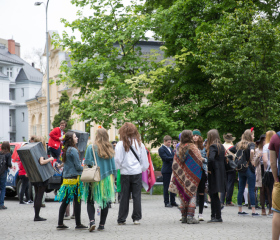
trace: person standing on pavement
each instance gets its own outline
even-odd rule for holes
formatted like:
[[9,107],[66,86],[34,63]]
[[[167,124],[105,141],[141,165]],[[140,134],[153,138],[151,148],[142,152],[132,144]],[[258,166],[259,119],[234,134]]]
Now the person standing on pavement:
[[210,223],[223,222],[221,215],[221,206],[219,196],[219,192],[224,193],[226,190],[226,180],[225,157],[225,151],[224,147],[221,143],[218,131],[215,129],[211,129],[207,134],[207,143],[206,150],[207,148],[208,168],[208,172],[209,192],[211,200],[211,220],[207,222]]
[[[226,193],[221,193],[221,204],[224,205],[225,199],[226,197],[226,206],[234,206],[234,204],[232,202],[232,198],[234,189],[234,185],[236,177],[236,170],[230,170],[226,172],[227,179],[226,188]],[[233,143],[234,140],[235,142],[236,137],[233,137],[231,133],[226,133],[228,134],[224,134],[223,137],[224,141],[225,141],[223,145],[225,149],[225,150],[227,156],[227,152],[230,148],[234,146]]]
[[[86,152],[85,160],[84,164],[91,167],[95,164],[95,158],[96,158],[97,165],[100,167],[100,172],[101,178],[100,182],[85,183],[84,192],[84,198],[87,203],[87,210],[90,222],[89,231],[95,230],[95,205],[94,203],[98,204],[101,209],[101,216],[99,226],[97,230],[101,231],[105,229],[104,228],[109,209],[110,202],[115,202],[114,180],[117,175],[115,164],[113,147],[109,140],[109,135],[105,129],[102,128],[97,130],[94,145],[89,145]],[[94,158],[93,154],[95,154]]]
[[[29,180],[26,172],[21,161],[20,160],[19,166],[19,170],[18,175],[20,180],[21,178],[22,183],[20,192],[19,201],[20,204],[26,204],[33,203],[29,195]],[[26,201],[23,201],[23,197],[25,193]]]
[[171,180],[170,188],[174,188],[172,186],[177,189],[177,191],[181,200],[181,205],[182,223],[193,224],[197,224],[200,222],[194,218],[195,213],[196,201],[196,194],[197,190],[202,174],[202,163],[204,159],[202,157],[200,151],[193,142],[193,135],[191,130],[185,130],[181,133],[180,144],[177,149],[172,166],[172,170],[173,176]]
[[165,207],[171,207],[175,206],[177,207],[178,205],[175,200],[175,198],[176,194],[169,192],[168,191],[169,186],[172,172],[172,166],[174,155],[174,153],[171,147],[172,138],[168,135],[167,135],[163,138],[164,142],[163,145],[159,148],[158,152],[163,162],[161,170],[162,176],[163,176],[164,200]]
[[241,160],[245,160],[247,168],[245,168],[243,172],[241,168],[238,172],[239,183],[238,196],[238,215],[241,216],[245,216],[249,214],[247,213],[242,211],[242,204],[243,196],[246,184],[247,183],[248,184],[250,201],[251,201],[252,213],[252,217],[260,216],[255,210],[255,187],[256,179],[254,163],[254,159],[253,159],[255,151],[254,136],[254,132],[253,128],[249,129],[246,129],[241,138],[241,141],[239,142],[233,147],[228,150],[229,153],[237,153]]
[[271,168],[274,179],[274,182],[272,196],[272,209],[273,213],[272,226],[272,240],[279,240],[280,238],[280,181],[279,183],[280,175],[280,158],[279,154],[280,144],[280,131],[276,133],[278,134],[273,135],[270,141],[268,149],[269,149],[270,159]]
[[55,200],[62,201],[61,205],[59,209],[59,216],[57,230],[65,230],[70,228],[63,224],[64,215],[68,204],[73,201],[75,202],[74,208],[76,225],[75,230],[88,230],[88,227],[84,226],[81,222],[81,200],[83,192],[83,184],[80,180],[80,175],[82,174],[83,168],[80,161],[79,156],[79,152],[76,146],[78,142],[78,138],[74,132],[68,132],[65,134],[64,145],[64,150],[62,160],[64,169],[63,172],[63,182],[56,196]]
[[148,169],[149,165],[147,154],[144,144],[140,141],[140,135],[137,129],[134,124],[127,122],[119,129],[120,139],[122,140],[118,142],[115,149],[115,158],[116,168],[120,169],[121,179],[121,191],[119,208],[118,219],[117,221],[119,225],[125,225],[128,214],[129,208],[129,202],[130,192],[132,192],[133,204],[133,208],[132,219],[135,225],[139,225],[142,217],[141,202],[142,177],[142,173]]
[[61,142],[62,144],[64,134],[65,134],[63,130],[64,130],[67,125],[66,121],[62,120],[60,123],[60,127],[57,127],[52,130],[49,135],[50,136],[48,144],[48,147],[51,153],[51,156],[55,159],[57,159],[57,162],[61,163],[60,159],[61,149]]
[[194,143],[200,151],[201,155],[203,158],[202,172],[202,176],[200,182],[198,186],[198,194],[197,198],[198,198],[199,211],[198,220],[200,221],[204,221],[203,214],[203,210],[204,206],[208,207],[207,203],[205,200],[205,192],[207,180],[207,161],[206,150],[204,146],[203,145],[203,139],[201,135],[201,133],[198,129],[194,129],[196,130],[193,130],[193,139]]
[[6,192],[6,184],[7,180],[8,168],[10,168],[12,167],[11,158],[10,148],[10,144],[8,141],[4,141],[1,146],[0,156],[1,166],[3,163],[0,174],[0,210],[4,210],[8,208],[5,206],[4,205],[4,200]]

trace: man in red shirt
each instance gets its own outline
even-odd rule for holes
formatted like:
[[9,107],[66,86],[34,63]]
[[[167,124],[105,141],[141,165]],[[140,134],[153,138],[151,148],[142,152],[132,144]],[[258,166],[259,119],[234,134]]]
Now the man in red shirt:
[[269,147],[270,153],[270,158],[271,168],[273,175],[274,179],[274,183],[272,197],[272,210],[274,211],[273,215],[272,226],[272,239],[274,240],[278,240],[280,237],[280,190],[279,175],[279,171],[280,165],[277,166],[277,161],[279,158],[280,138],[280,132],[276,133],[278,134],[273,135],[270,141]]
[[67,125],[66,121],[62,120],[60,123],[60,127],[57,127],[52,130],[49,135],[50,137],[48,144],[49,149],[53,158],[57,159],[58,163],[60,160],[60,155],[61,151],[60,147],[61,145],[61,141],[63,141],[63,135],[65,134],[63,131]]

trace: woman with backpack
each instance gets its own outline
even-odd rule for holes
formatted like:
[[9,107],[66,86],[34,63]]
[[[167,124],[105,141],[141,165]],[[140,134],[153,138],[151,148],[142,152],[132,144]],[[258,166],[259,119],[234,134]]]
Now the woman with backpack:
[[252,212],[252,216],[260,216],[255,210],[255,189],[256,179],[254,161],[253,159],[255,151],[254,136],[254,132],[253,128],[245,130],[243,134],[240,141],[233,147],[229,151],[232,153],[236,154],[237,167],[239,182],[238,199],[237,197],[238,203],[238,209],[239,207],[238,216],[245,216],[249,214],[243,211],[242,210],[242,203],[244,190],[247,182],[249,190],[249,195],[251,202]]
[[0,157],[0,210],[8,209],[6,208],[8,207],[4,206],[4,200],[6,191],[6,187],[8,168],[12,168],[11,157],[10,148],[10,144],[8,141],[4,141],[1,146]]
[[209,192],[211,199],[211,220],[207,223],[212,223],[223,222],[221,215],[221,206],[219,196],[219,192],[224,193],[226,190],[226,180],[225,157],[225,151],[224,147],[221,142],[218,131],[215,129],[211,129],[207,134],[207,145],[206,145],[208,164],[208,174]]

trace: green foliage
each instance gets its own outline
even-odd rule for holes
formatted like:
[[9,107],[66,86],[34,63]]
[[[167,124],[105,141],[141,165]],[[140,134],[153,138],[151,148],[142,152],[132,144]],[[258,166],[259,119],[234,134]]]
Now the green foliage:
[[162,160],[158,154],[156,153],[151,153],[150,156],[151,154],[151,159],[153,163],[154,169],[154,171],[161,171],[162,165]]
[[58,113],[54,116],[54,120],[52,124],[53,128],[60,126],[60,122],[64,119],[67,123],[67,125],[64,131],[66,132],[69,129],[71,129],[74,122],[74,120],[69,118],[71,118],[72,107],[71,109],[71,107],[69,97],[66,91],[63,91],[59,101],[59,108]]
[[143,11],[143,5],[134,3],[125,7],[120,0],[90,0],[84,1],[72,0],[72,3],[79,7],[89,5],[93,11],[92,17],[84,17],[81,11],[77,14],[79,18],[71,23],[63,20],[65,27],[69,27],[74,31],[80,31],[82,42],[76,41],[75,37],[64,33],[61,40],[57,39],[56,45],[70,51],[71,67],[65,62],[61,69],[65,74],[60,76],[61,82],[65,82],[72,87],[79,87],[80,91],[76,99],[72,102],[75,112],[81,116],[81,120],[88,120],[100,124],[107,129],[114,125],[119,128],[126,120],[136,124],[141,135],[143,143],[153,140],[153,146],[159,145],[163,134],[177,134],[183,120],[171,118],[173,111],[172,106],[164,101],[149,101],[149,95],[161,79],[149,77],[151,71],[157,72],[166,61],[158,62],[158,53],[144,54],[138,45],[139,41],[147,41],[146,33],[152,28],[151,16]]

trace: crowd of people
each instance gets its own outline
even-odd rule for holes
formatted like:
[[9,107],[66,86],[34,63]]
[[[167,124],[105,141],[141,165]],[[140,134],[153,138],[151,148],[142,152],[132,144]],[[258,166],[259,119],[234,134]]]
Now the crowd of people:
[[[244,131],[239,142],[234,145],[235,138],[229,133],[223,135],[224,144],[217,129],[208,130],[207,137],[204,141],[201,133],[198,129],[190,130],[183,130],[179,136],[179,141],[173,139],[168,135],[163,138],[163,144],[158,151],[162,160],[163,192],[164,206],[169,208],[178,207],[181,212],[181,223],[196,224],[204,220],[203,209],[208,206],[207,202],[211,201],[211,215],[208,223],[223,223],[222,212],[224,206],[234,206],[232,200],[235,183],[238,179],[238,192],[237,196],[238,216],[245,216],[249,214],[243,210],[243,198],[251,211],[253,217],[264,216],[273,216],[273,239],[278,239],[280,231],[280,194],[278,158],[280,145],[280,132],[269,131],[260,136],[259,140],[255,141],[254,131],[253,128]],[[64,230],[70,228],[64,224],[65,214],[70,202],[73,202],[76,225],[75,229],[80,230],[87,229],[91,231],[95,230],[95,217],[96,205],[101,209],[100,220],[98,230],[103,231],[111,202],[115,202],[115,181],[119,169],[120,193],[120,201],[117,221],[118,225],[125,225],[129,210],[129,200],[132,195],[133,207],[132,219],[135,225],[139,225],[142,218],[141,201],[142,175],[149,167],[147,150],[142,142],[136,127],[131,123],[125,123],[119,131],[121,141],[110,143],[107,131],[100,127],[96,132],[94,144],[88,146],[85,157],[84,165],[90,168],[96,165],[100,168],[100,181],[87,183],[81,181],[80,177],[84,168],[80,159],[77,147],[78,139],[75,133],[70,131],[65,134],[63,131],[67,123],[63,120],[59,127],[54,129],[50,134],[50,141],[51,157],[47,159],[41,157],[37,160],[43,166],[61,155],[62,149],[62,161],[58,164],[59,168],[63,167],[63,182],[55,198],[60,202],[57,230]],[[3,142],[1,147],[0,158],[5,160],[6,167],[0,175],[0,208],[4,210],[5,183],[7,176],[8,168],[12,166],[9,142]],[[39,215],[43,197],[48,181],[32,183],[35,189],[34,206],[35,215],[33,221],[46,221]],[[28,193],[28,177],[23,166],[20,165],[20,175],[23,185],[19,198],[22,205],[23,197],[25,193],[27,202],[32,203],[31,199]],[[81,223],[81,200],[86,201],[89,220],[89,227]],[[46,147],[44,137],[35,137],[32,141],[41,143]],[[244,161],[240,166],[228,167],[232,158],[234,162]],[[198,219],[194,218],[196,206],[198,206]],[[261,206],[261,215],[255,211],[259,208],[258,201]],[[180,198],[180,202],[176,202],[176,196]],[[270,209],[266,212],[266,206]],[[260,201],[257,200],[260,194]]]

